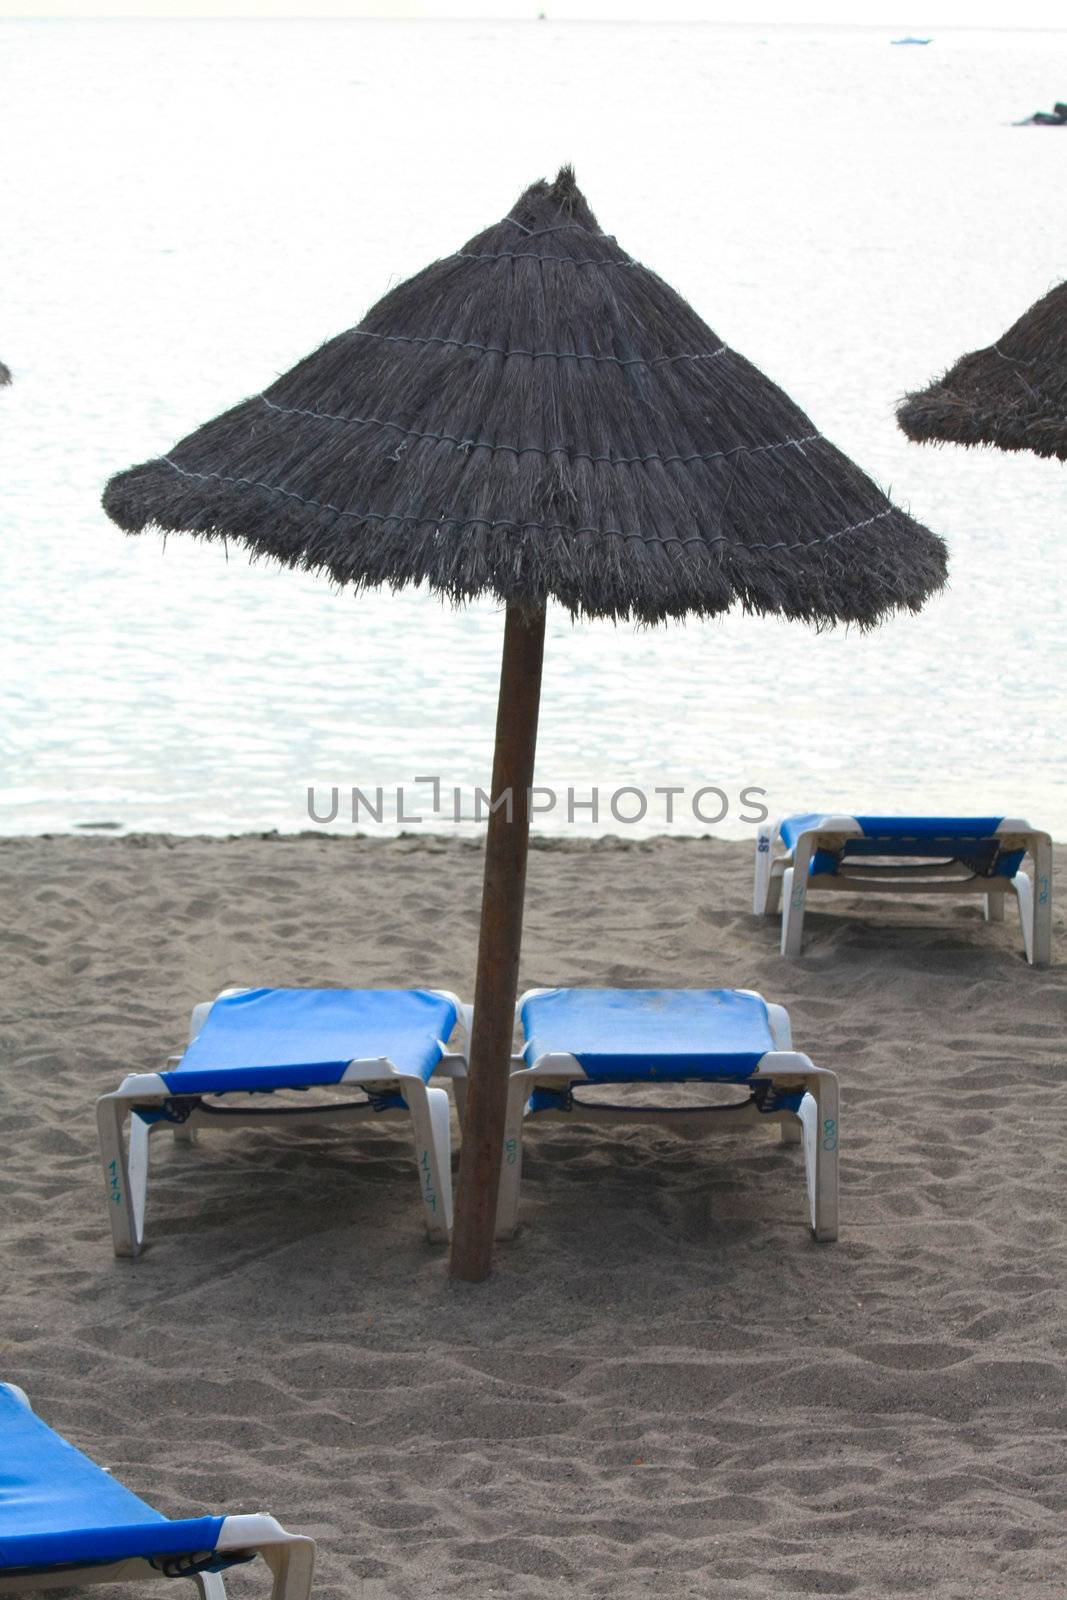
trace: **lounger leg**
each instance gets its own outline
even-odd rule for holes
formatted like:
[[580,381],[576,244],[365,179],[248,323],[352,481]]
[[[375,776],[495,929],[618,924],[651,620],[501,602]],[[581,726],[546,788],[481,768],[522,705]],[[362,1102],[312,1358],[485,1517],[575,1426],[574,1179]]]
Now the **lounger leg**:
[[220,1573],[206,1573],[194,1574],[194,1580],[202,1600],[226,1600],[226,1592],[223,1578]]
[[1004,893],[990,893],[983,896],[984,920],[989,923],[998,923],[1004,921]]
[[309,1600],[314,1568],[315,1546],[310,1539],[292,1537],[284,1544],[274,1545],[261,1549],[260,1553],[271,1568],[273,1576],[271,1600]]
[[780,858],[772,863],[765,905],[765,913],[769,918],[778,914],[781,904],[783,877],[783,867]]
[[1033,885],[1027,873],[1021,872],[1012,881],[1016,895],[1026,959],[1029,963],[1034,964],[1034,935],[1035,913]]
[[786,867],[783,877],[782,896],[783,905],[781,933],[781,952],[783,956],[798,957],[801,953],[806,896],[806,878],[796,876],[796,867]]
[[[130,1102],[118,1096],[103,1096],[96,1102],[100,1151],[115,1254],[124,1257],[137,1257],[142,1247],[148,1169],[149,1125],[130,1108]],[[132,1118],[128,1152],[123,1127],[128,1114]]]
[[452,1079],[458,1119],[461,1133],[465,1124],[468,1082],[465,1075],[458,1075]]
[[437,1161],[446,1236],[451,1232],[453,1216],[452,1197],[451,1106],[447,1091],[443,1088],[431,1088],[427,1093],[434,1149]]
[[130,1184],[130,1201],[138,1250],[143,1240],[147,1190],[151,1125],[134,1110],[130,1114],[128,1164]]
[[754,915],[761,916],[766,913],[771,879],[773,837],[771,826],[764,824],[758,828],[756,840],[755,866],[753,900]]
[[416,1162],[428,1238],[433,1242],[447,1243],[452,1219],[451,1139],[448,1093],[442,1087],[427,1088],[420,1078],[403,1078],[402,1093],[412,1118]]
[[838,1175],[839,1107],[838,1083],[835,1073],[820,1071],[809,1080],[800,1112],[803,1131],[810,1225],[817,1241],[830,1242],[838,1238]]
[[[767,1007],[770,1030],[777,1049],[783,1051],[792,1051],[792,1031],[790,1017],[785,1007],[770,1002]],[[798,1115],[787,1112],[778,1124],[780,1141],[784,1145],[797,1145],[802,1142],[803,1128]]]
[[1035,842],[1033,849],[1034,869],[1034,896],[1032,958],[1034,965],[1039,968],[1049,967],[1051,960],[1052,908],[1052,849],[1050,839],[1042,838]]
[[498,1194],[495,1236],[498,1240],[513,1238],[517,1228],[522,1169],[523,1131],[527,1101],[533,1085],[523,1073],[513,1074],[510,1081],[505,1124],[504,1149]]
[[[189,1037],[190,1044],[195,1039],[202,1029],[215,1002],[210,1001],[197,1004],[192,1010]],[[175,1125],[173,1132],[174,1142],[188,1147],[197,1144],[198,1130],[187,1123],[180,1123]],[[239,988],[224,990],[218,998],[246,992]],[[174,1056],[175,1065],[180,1060],[180,1056]]]

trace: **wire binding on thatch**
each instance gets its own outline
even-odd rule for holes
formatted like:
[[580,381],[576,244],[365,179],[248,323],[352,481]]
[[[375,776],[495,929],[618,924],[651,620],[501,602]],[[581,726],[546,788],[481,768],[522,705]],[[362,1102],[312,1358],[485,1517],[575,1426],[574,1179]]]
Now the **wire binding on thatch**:
[[1067,285],[1065,281],[1037,302],[994,345],[963,356],[944,376],[925,389],[907,395],[897,411],[899,425],[908,437],[917,442],[941,441],[969,445],[993,445],[1005,450],[1029,450],[1038,455],[1067,461]]
[[712,616],[734,603],[812,621],[872,623],[895,607],[917,608],[946,578],[942,541],[896,508],[865,474],[829,443],[785,394],[714,334],[679,296],[602,232],[567,167],[552,184],[536,182],[502,221],[387,294],[358,325],[322,346],[265,390],[191,434],[166,456],[115,476],[103,496],[108,515],[129,532],[156,527],[244,541],[259,554],[359,585],[426,583],[455,601],[487,593],[534,606],[554,597],[574,613],[655,621],[692,612]]

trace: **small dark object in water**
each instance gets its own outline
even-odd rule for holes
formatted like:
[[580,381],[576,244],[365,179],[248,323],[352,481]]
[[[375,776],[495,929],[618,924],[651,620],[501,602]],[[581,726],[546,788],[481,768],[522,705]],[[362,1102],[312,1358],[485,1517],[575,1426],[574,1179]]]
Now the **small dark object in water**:
[[1017,126],[1033,125],[1042,126],[1067,126],[1067,104],[1059,102],[1054,104],[1052,112],[1037,111],[1031,116],[1015,124]]
[[103,820],[99,821],[77,822],[73,824],[74,828],[81,830],[110,831],[116,831],[121,829],[123,823],[116,821]]

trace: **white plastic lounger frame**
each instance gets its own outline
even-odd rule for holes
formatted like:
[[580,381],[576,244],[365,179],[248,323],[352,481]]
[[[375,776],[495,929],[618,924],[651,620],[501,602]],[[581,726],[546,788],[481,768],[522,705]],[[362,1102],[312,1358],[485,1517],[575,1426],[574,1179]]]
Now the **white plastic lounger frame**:
[[781,914],[781,953],[792,958],[801,955],[806,898],[810,892],[834,891],[862,895],[980,895],[985,921],[1003,922],[1005,897],[1011,894],[1017,903],[1027,962],[1037,967],[1048,967],[1051,957],[1052,848],[1050,835],[1019,819],[1004,819],[995,831],[1004,849],[1019,849],[1031,855],[1033,878],[1021,869],[1012,877],[987,877],[971,872],[960,861],[937,865],[937,859],[949,853],[931,841],[930,862],[873,863],[861,857],[844,857],[837,872],[811,874],[811,859],[818,850],[836,851],[847,840],[867,837],[854,817],[835,815],[819,819],[819,826],[801,831],[793,849],[782,848],[778,821],[761,825],[756,840],[753,912],[758,916]]
[[[198,1130],[274,1126],[325,1126],[398,1117],[408,1121],[413,1130],[416,1166],[427,1235],[432,1242],[448,1242],[452,1219],[450,1100],[446,1088],[428,1086],[421,1077],[400,1072],[386,1057],[351,1060],[338,1083],[322,1087],[355,1087],[378,1094],[398,1090],[406,1104],[377,1110],[369,1098],[321,1105],[258,1108],[244,1103],[240,1108],[208,1109],[191,1097],[188,1112],[179,1111],[180,1120],[148,1120],[137,1113],[174,1108],[180,1098],[157,1073],[128,1075],[117,1090],[97,1099],[97,1118],[101,1158],[115,1253],[118,1257],[138,1257],[143,1246],[151,1133],[160,1127],[172,1126],[176,1142],[193,1143]],[[462,1044],[460,1053],[443,1052],[434,1076],[452,1077],[457,1064],[465,1070],[469,1011],[450,991],[431,991],[454,1003]],[[215,1002],[204,1002],[193,1008],[189,1042],[196,1038]],[[249,992],[241,987],[222,991],[217,999]],[[167,1068],[181,1060],[177,1054],[167,1059]],[[127,1116],[130,1120],[129,1139],[124,1135]]]
[[[838,1238],[839,1202],[839,1086],[835,1072],[815,1066],[807,1056],[793,1050],[790,1019],[784,1006],[767,1003],[768,1021],[776,1049],[763,1055],[754,1074],[732,1087],[768,1084],[783,1093],[804,1092],[799,1110],[761,1111],[753,1101],[722,1107],[673,1108],[602,1106],[585,1101],[571,1109],[537,1110],[535,1121],[638,1122],[687,1128],[778,1124],[782,1144],[803,1144],[810,1229],[818,1242],[832,1242]],[[521,1054],[512,1057],[507,1108],[504,1152],[497,1209],[496,1238],[512,1239],[518,1226],[524,1128],[529,1118],[530,1095],[539,1088],[563,1092],[576,1083],[590,1081],[576,1057],[568,1054],[547,1054],[530,1065]],[[534,989],[518,999],[517,1020],[526,1001],[546,991]],[[464,1104],[457,1075],[457,1101]]]
[[[213,1552],[221,1556],[260,1556],[269,1567],[272,1575],[271,1600],[310,1600],[316,1548],[313,1539],[288,1533],[273,1516],[262,1514],[241,1514],[224,1517]],[[92,1584],[172,1579],[148,1559],[128,1557],[118,1561],[94,1563],[80,1567],[57,1564],[53,1571],[47,1568],[8,1572],[0,1568],[0,1595],[57,1589],[81,1588]],[[223,1573],[204,1572],[188,1574],[203,1600],[227,1600]],[[33,1410],[25,1392],[15,1384],[4,1384],[29,1410]]]

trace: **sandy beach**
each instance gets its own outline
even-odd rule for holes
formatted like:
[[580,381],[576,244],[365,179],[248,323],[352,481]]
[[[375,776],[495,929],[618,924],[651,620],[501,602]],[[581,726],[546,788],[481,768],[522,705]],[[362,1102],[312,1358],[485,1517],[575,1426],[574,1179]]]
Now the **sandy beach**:
[[[425,1243],[402,1126],[325,1135],[214,1135],[190,1149],[156,1143],[147,1253],[136,1267],[112,1258],[95,1148],[93,1097],[180,1047],[190,1005],[229,984],[472,986],[481,856],[477,845],[421,837],[382,842],[250,836],[221,841],[147,837],[2,841],[5,1161],[0,1181],[6,1270],[2,1366],[52,1424],[169,1514],[265,1509],[319,1541],[319,1600],[469,1596],[588,1597],[926,1594],[1059,1600],[1066,1551],[1063,1086],[1067,937],[1058,911],[1051,971],[1027,969],[1015,923],[985,927],[972,906],[945,904],[809,912],[809,955],[790,965],[776,955],[776,929],[751,917],[749,847],[703,839],[540,844],[531,859],[522,984],[710,984],[754,987],[791,1008],[797,1045],[841,1075],[844,1131],[841,1243],[817,1247],[806,1234],[800,1158],[761,1132],[694,1140],[651,1130],[545,1126],[529,1140],[521,1231],[483,1287],[449,1286],[442,1251]],[[228,1579],[234,1597],[265,1592],[255,1569]]]

